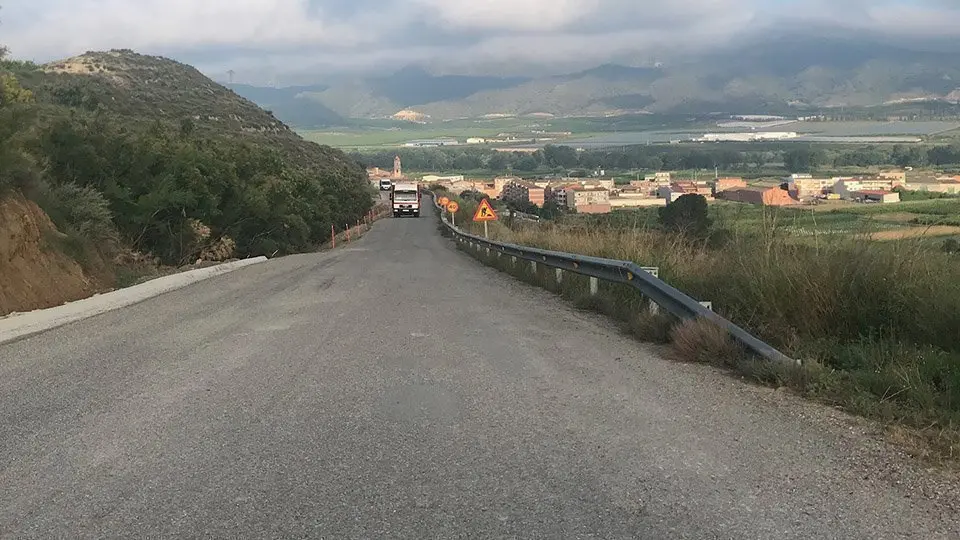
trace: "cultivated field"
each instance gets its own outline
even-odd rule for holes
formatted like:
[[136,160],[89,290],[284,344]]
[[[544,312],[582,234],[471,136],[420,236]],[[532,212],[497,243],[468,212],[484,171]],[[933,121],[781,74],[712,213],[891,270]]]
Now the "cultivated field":
[[[956,223],[960,216],[960,198],[890,204],[863,204],[843,202],[793,208],[765,208],[753,205],[721,201],[711,203],[711,216],[717,226],[747,234],[752,234],[774,229],[780,233],[803,239],[831,235],[839,235],[879,240],[960,236],[960,224]],[[607,215],[569,215],[560,220],[560,226],[583,226],[606,229],[652,229],[657,227],[657,208],[618,211]]]
[[496,118],[492,119],[469,119],[420,124],[392,121],[365,121],[353,127],[324,130],[300,130],[300,135],[314,142],[335,147],[360,149],[396,146],[415,140],[453,138],[463,141],[470,137],[491,138],[503,134],[508,134],[521,138],[540,138],[547,137],[542,132],[570,132],[579,137],[589,136],[612,125],[609,121],[605,123],[600,119],[552,119],[530,118]]
[[[491,138],[503,134],[510,134],[522,139],[546,137],[541,132],[569,132],[570,134],[551,142],[587,147],[665,143],[675,140],[686,140],[711,132],[745,131],[750,128],[731,129],[718,127],[716,120],[694,119],[684,116],[639,115],[613,118],[529,118],[517,117],[482,119],[465,119],[421,124],[390,120],[357,120],[353,127],[342,127],[326,130],[301,130],[300,134],[309,140],[334,147],[359,149],[398,146],[410,141],[421,139],[455,138],[462,140],[471,137]],[[840,121],[836,122],[796,122],[770,128],[760,128],[756,131],[794,131],[801,135],[798,141],[806,140],[842,144],[861,142],[883,142],[882,137],[947,137],[960,131],[960,122],[940,121],[901,121],[893,122],[871,121]]]

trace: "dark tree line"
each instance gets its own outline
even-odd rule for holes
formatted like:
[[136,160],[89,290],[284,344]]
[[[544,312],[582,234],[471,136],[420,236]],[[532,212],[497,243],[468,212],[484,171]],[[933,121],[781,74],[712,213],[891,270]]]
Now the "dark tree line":
[[682,170],[701,169],[746,170],[777,166],[789,172],[806,172],[822,168],[883,166],[912,167],[935,166],[960,166],[960,145],[926,145],[912,144],[847,146],[810,145],[802,143],[745,145],[646,145],[619,147],[612,149],[586,149],[582,151],[563,145],[550,145],[534,152],[506,152],[485,148],[453,147],[424,149],[408,148],[370,153],[353,153],[353,157],[368,166],[392,167],[394,155],[399,154],[408,170],[443,172],[485,170],[520,174],[551,171],[566,171],[574,176],[588,174],[598,169],[611,170]]

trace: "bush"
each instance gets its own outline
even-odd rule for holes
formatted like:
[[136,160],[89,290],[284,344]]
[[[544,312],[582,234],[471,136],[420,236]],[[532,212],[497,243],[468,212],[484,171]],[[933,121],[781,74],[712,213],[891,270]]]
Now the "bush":
[[949,238],[942,243],[941,247],[941,251],[951,254],[960,253],[960,241],[954,238]]
[[706,234],[711,224],[706,198],[698,194],[684,194],[675,201],[658,210],[660,224],[667,230],[685,235],[702,236]]
[[36,114],[29,108],[19,105],[0,108],[0,192],[7,189],[22,189],[37,185],[41,176],[37,159],[25,148],[36,121]]
[[45,185],[41,187],[36,198],[39,205],[48,215],[61,231],[74,231],[82,237],[93,242],[116,239],[116,231],[112,221],[113,217],[109,207],[109,203],[100,192],[90,187],[81,187],[71,183],[51,186]]

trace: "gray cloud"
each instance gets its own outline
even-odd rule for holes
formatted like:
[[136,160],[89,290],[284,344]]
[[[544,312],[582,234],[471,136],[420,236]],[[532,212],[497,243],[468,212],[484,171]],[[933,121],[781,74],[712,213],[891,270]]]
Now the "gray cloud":
[[2,0],[0,39],[19,57],[48,61],[95,49],[132,48],[142,52],[173,56],[217,75],[231,68],[244,76],[271,73],[270,77],[300,72],[335,71],[424,63],[448,72],[471,72],[498,66],[589,64],[616,58],[641,60],[728,43],[747,32],[765,28],[772,33],[808,24],[825,24],[904,37],[960,38],[960,7],[952,0],[672,0],[373,0]]

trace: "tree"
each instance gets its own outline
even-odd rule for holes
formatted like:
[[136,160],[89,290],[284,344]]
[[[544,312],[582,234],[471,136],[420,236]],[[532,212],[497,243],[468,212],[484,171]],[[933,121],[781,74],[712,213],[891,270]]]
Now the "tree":
[[919,167],[924,165],[926,160],[925,151],[921,148],[913,146],[895,145],[891,153],[890,160],[899,167]]
[[675,201],[658,210],[659,220],[664,229],[684,235],[703,236],[707,233],[712,222],[709,217],[706,198],[698,194],[684,194]]
[[486,167],[491,170],[496,171],[502,171],[507,169],[509,165],[508,159],[504,152],[496,151],[491,155],[490,155],[487,161]]
[[808,172],[819,167],[822,163],[823,156],[821,152],[808,148],[799,148],[787,151],[784,155],[784,162],[787,169],[791,172]]
[[576,167],[579,163],[579,159],[576,151],[574,148],[567,146],[546,145],[543,150],[544,158],[545,163],[550,167],[558,167],[566,169]]
[[[0,65],[0,107],[15,103],[29,103],[33,101],[33,93],[29,90],[22,88],[18,80],[13,74],[3,71],[3,67]],[[0,46],[0,61],[4,61],[8,53],[8,49],[4,46]]]
[[477,155],[466,153],[461,153],[454,158],[452,165],[455,170],[466,171],[480,169],[482,166],[482,162]]
[[460,198],[464,200],[474,200],[478,202],[482,201],[484,199],[488,197],[485,194],[475,190],[469,189],[470,190],[465,190],[460,193]]
[[516,170],[528,172],[535,171],[538,167],[538,162],[533,156],[528,154],[529,155],[525,155],[518,160],[515,165]]
[[546,201],[541,209],[539,214],[541,218],[546,219],[554,219],[562,213],[562,209],[554,199],[551,199]]

